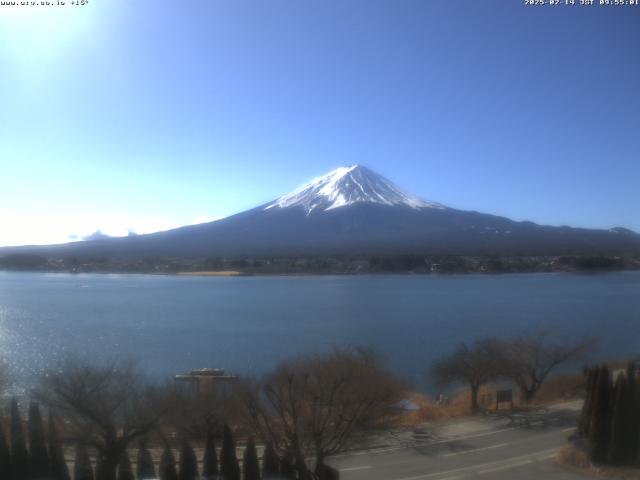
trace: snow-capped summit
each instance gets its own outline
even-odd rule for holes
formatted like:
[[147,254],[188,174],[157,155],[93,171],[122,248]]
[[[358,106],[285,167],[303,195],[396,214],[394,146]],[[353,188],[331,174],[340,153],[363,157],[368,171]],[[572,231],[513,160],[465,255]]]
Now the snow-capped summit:
[[326,211],[359,203],[369,203],[393,206],[402,205],[415,209],[429,208],[444,209],[445,207],[437,203],[424,201],[417,197],[404,191],[389,180],[367,168],[359,165],[355,165],[347,167],[340,167],[321,177],[317,178],[266,206],[264,210],[276,208],[303,207],[308,215],[313,212]]

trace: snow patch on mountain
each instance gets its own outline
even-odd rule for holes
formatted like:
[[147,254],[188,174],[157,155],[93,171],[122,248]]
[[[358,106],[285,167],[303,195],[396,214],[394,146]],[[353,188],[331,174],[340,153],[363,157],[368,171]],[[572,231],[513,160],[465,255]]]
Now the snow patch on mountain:
[[404,191],[389,180],[362,166],[355,165],[347,167],[341,167],[321,177],[317,178],[288,194],[267,205],[264,209],[280,208],[303,207],[308,215],[315,211],[327,211],[359,203],[369,203],[393,206],[399,205],[417,209],[427,208],[444,209],[445,207],[437,203],[425,201],[411,194]]

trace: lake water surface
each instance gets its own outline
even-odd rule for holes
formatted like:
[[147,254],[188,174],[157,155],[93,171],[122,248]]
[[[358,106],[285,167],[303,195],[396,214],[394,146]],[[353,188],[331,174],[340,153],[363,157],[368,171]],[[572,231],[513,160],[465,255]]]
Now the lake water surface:
[[191,277],[136,275],[62,274],[0,272],[0,355],[13,366],[17,376],[27,376],[44,370],[69,353],[99,357],[130,357],[138,360],[141,367],[153,376],[162,376],[202,367],[222,367],[236,374],[268,372],[279,360],[289,355],[326,349],[347,344],[375,347],[384,356],[389,366],[423,388],[429,387],[425,374],[433,360],[452,350],[458,343],[488,336],[508,336],[533,328],[552,327],[559,336],[594,335],[600,338],[598,358],[640,353],[640,271],[590,275],[554,274],[439,276],[365,276]]

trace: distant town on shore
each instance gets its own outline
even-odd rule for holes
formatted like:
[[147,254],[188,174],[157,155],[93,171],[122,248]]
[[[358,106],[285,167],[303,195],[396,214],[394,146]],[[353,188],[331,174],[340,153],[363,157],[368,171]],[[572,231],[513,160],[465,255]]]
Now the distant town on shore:
[[386,255],[354,256],[342,255],[322,257],[229,258],[213,257],[197,259],[146,258],[138,260],[123,260],[104,258],[80,259],[76,257],[50,258],[33,254],[10,254],[0,258],[0,269],[10,270],[78,273],[131,273],[208,275],[215,276],[301,274],[384,274],[388,273],[407,274],[489,274],[574,272],[640,270],[640,257],[627,257],[600,255],[527,256],[516,256],[404,255]]

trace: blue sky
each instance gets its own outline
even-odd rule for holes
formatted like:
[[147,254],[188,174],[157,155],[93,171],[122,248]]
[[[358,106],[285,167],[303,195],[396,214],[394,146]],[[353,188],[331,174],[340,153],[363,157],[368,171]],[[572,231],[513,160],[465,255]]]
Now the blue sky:
[[359,163],[376,170],[421,197],[458,208],[471,209],[550,224],[606,228],[619,225],[640,230],[640,7],[526,7],[522,1],[328,0],[190,0],[93,0],[84,7],[0,7],[0,157],[2,177],[0,192],[0,245],[55,242],[101,229],[109,233],[144,232],[226,216],[270,200],[338,166]]

